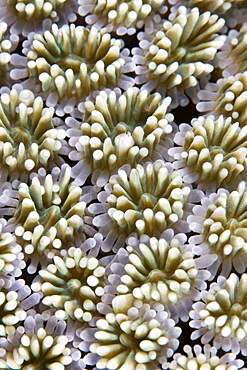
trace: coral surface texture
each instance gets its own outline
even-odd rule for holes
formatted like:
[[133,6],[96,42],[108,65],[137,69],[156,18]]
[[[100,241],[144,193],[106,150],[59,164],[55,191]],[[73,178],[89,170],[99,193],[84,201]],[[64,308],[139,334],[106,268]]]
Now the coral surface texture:
[[0,0],[0,370],[247,370],[247,0]]

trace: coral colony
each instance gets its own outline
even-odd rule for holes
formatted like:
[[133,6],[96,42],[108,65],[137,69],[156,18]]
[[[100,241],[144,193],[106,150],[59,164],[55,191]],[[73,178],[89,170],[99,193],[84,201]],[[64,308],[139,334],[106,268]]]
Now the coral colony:
[[0,0],[0,369],[15,370],[244,370],[247,362],[247,1],[240,0],[46,0]]

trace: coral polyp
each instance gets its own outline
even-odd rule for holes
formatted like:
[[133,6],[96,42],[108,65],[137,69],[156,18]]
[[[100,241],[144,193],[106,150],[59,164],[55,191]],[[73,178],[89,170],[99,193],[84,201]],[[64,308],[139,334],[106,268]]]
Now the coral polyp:
[[18,298],[18,295],[16,291],[9,290],[8,293],[5,289],[1,289],[0,296],[0,337],[7,335],[13,336],[15,334],[16,326],[19,322],[23,321],[26,317],[26,313],[24,309],[20,306],[20,302]]
[[100,370],[106,368],[110,370],[117,369],[131,369],[136,370],[140,369],[147,370],[151,370],[156,369],[160,361],[165,362],[168,357],[170,357],[179,344],[177,339],[181,332],[180,328],[174,327],[174,321],[168,317],[167,312],[162,311],[162,304],[157,308],[148,304],[144,305],[141,301],[137,300],[130,294],[126,296],[118,296],[113,301],[113,312],[107,314],[105,319],[101,319],[97,321],[97,330],[94,337],[99,341],[90,347],[91,351],[98,354],[102,358],[97,362],[97,366]]
[[169,364],[169,370],[189,370],[193,365],[196,369],[201,370],[205,367],[211,370],[216,370],[220,369],[225,370],[235,369],[236,370],[242,367],[244,363],[241,359],[236,359],[236,355],[232,353],[226,354],[221,357],[217,356],[217,350],[215,347],[211,347],[208,343],[202,347],[199,345],[195,345],[193,349],[187,345],[184,348],[185,356],[177,352],[174,356],[174,361]]
[[183,219],[187,206],[187,200],[191,190],[188,186],[183,185],[182,177],[165,166],[163,161],[157,161],[153,163],[146,163],[144,167],[139,165],[132,169],[128,167],[120,169],[118,175],[114,175],[109,179],[110,186],[106,185],[106,191],[99,194],[98,198],[104,203],[100,204],[95,203],[90,205],[89,211],[96,215],[93,220],[93,224],[100,228],[101,233],[107,237],[101,246],[104,251],[109,250],[117,240],[113,250],[116,251],[129,235],[133,233],[139,236],[143,234],[158,237],[171,225],[178,230],[186,228],[186,225]]
[[170,174],[165,166],[163,166],[161,161],[158,161],[153,164],[149,163],[145,167],[138,165],[128,173],[123,170],[119,170],[118,175],[111,177],[110,184],[112,188],[112,192],[107,200],[109,207],[108,213],[114,224],[120,231],[129,234],[135,230],[139,235],[145,233],[151,236],[161,234],[164,230],[183,218],[184,210],[188,196],[190,192],[190,188],[183,185],[182,178],[175,172]]
[[217,348],[221,348],[226,352],[230,350],[237,355],[240,350],[245,357],[247,353],[245,343],[247,335],[246,331],[247,309],[246,288],[247,278],[247,274],[242,274],[240,280],[236,274],[232,273],[227,280],[222,277],[218,278],[218,283],[212,283],[209,292],[204,291],[203,298],[203,302],[198,302],[194,304],[194,311],[191,311],[191,317],[195,320],[192,320],[190,326],[198,328],[192,335],[193,339],[203,335],[202,339],[202,343],[206,343],[212,339],[215,347]]
[[7,0],[6,5],[7,3],[9,7],[14,7],[17,13],[19,18],[24,18],[28,20],[34,17],[37,18],[41,17],[45,19],[47,17],[51,16],[51,14],[54,18],[56,15],[56,9],[61,8],[66,0],[62,0],[48,1],[45,5],[41,6],[41,1],[39,2],[29,1],[24,2],[19,0]]
[[[93,26],[90,31],[86,27],[71,25],[60,28],[54,23],[51,27],[50,31],[47,30],[42,34],[35,33],[32,38],[24,44],[24,51],[27,55],[27,66],[29,79],[26,84],[34,84],[36,92],[43,92],[48,97],[48,101],[50,105],[63,102],[64,106],[68,105],[66,109],[71,111],[74,105],[84,99],[94,91],[106,88],[113,88],[119,85],[126,88],[132,85],[132,78],[123,75],[123,68],[125,64],[130,63],[121,52],[123,45],[122,40],[111,38],[104,28],[99,31]],[[17,69],[16,74],[17,79],[19,75]]]
[[111,175],[124,164],[129,163],[133,166],[150,158],[154,160],[163,156],[167,158],[167,148],[172,146],[172,142],[171,138],[173,115],[168,112],[170,102],[170,98],[162,99],[159,93],[149,95],[146,91],[141,91],[136,88],[130,88],[123,94],[119,96],[113,91],[108,95],[103,92],[96,96],[95,103],[91,102],[85,102],[85,111],[81,123],[70,117],[65,120],[69,128],[67,132],[70,139],[69,143],[76,148],[70,152],[70,157],[72,160],[81,158],[72,170],[72,175],[81,183],[85,182],[90,173],[93,173],[93,179],[98,185],[103,186]]
[[238,273],[242,273],[246,270],[247,256],[246,213],[247,207],[247,197],[246,182],[241,182],[236,189],[230,193],[224,189],[220,189],[217,193],[211,194],[210,199],[206,198],[202,199],[203,206],[195,206],[193,210],[195,216],[189,216],[188,221],[191,229],[198,232],[200,230],[201,236],[196,236],[191,238],[191,243],[196,242],[195,253],[199,254],[209,253],[216,253],[218,257],[214,265],[208,268],[215,274],[220,265],[222,269],[221,274],[224,276],[228,276],[233,266]]
[[246,34],[247,28],[247,24],[243,24],[240,30],[241,31],[233,30],[230,31],[225,43],[222,47],[222,51],[218,53],[217,57],[219,66],[223,71],[223,76],[228,77],[236,74],[245,72],[247,68],[246,58],[247,54],[247,48],[246,50],[247,42]]
[[105,0],[107,1],[93,0],[87,1],[83,0],[79,0],[80,7],[79,8],[79,14],[84,15],[88,14],[86,18],[86,22],[91,25],[93,24],[98,30],[105,25],[109,31],[116,31],[118,35],[122,35],[126,33],[131,34],[135,33],[137,28],[142,28],[144,24],[150,22],[150,15],[155,14],[153,13],[159,9],[162,14],[166,9],[162,0],[143,0],[139,1],[133,0],[126,2],[122,0],[118,1],[117,0],[113,1]]
[[241,0],[236,0],[224,1],[218,0],[214,1],[208,0],[188,0],[186,5],[192,8],[195,7],[199,8],[201,13],[206,11],[210,11],[212,13],[221,15],[226,13],[233,6],[243,1]]
[[56,327],[56,322],[50,318],[47,324],[47,330],[40,326],[41,318],[36,318],[28,317],[24,324],[26,326],[21,329],[13,340],[13,336],[9,343],[4,343],[3,348],[4,355],[0,358],[0,365],[2,369],[14,370],[29,369],[37,370],[40,369],[49,370],[58,369],[64,370],[72,361],[70,354],[70,350],[67,346],[68,340],[66,336],[50,332],[52,327]]
[[11,55],[14,50],[16,47],[19,41],[19,37],[16,35],[9,35],[7,34],[7,30],[8,28],[6,23],[4,22],[0,22],[0,71],[1,83],[0,81],[1,87],[5,85],[9,86],[9,72],[12,66],[11,65]]
[[134,54],[134,61],[141,66],[137,68],[137,74],[141,75],[136,78],[137,85],[145,82],[144,88],[151,91],[154,89],[173,98],[172,106],[173,108],[179,105],[186,105],[189,101],[187,95],[191,97],[195,102],[197,98],[194,87],[198,87],[199,81],[202,77],[207,76],[214,68],[211,63],[217,51],[223,44],[224,40],[224,36],[215,34],[224,26],[224,20],[216,15],[212,15],[208,12],[200,14],[198,8],[194,8],[188,13],[186,7],[179,7],[176,15],[172,22],[165,21],[161,29],[155,31],[154,35],[141,34],[140,46],[143,50],[142,52],[137,48],[133,50]]
[[55,255],[53,264],[48,265],[46,270],[39,271],[40,275],[45,282],[41,283],[40,289],[44,294],[43,303],[51,307],[56,307],[56,316],[60,319],[66,319],[69,317],[75,320],[86,322],[90,322],[97,311],[96,306],[104,292],[104,287],[106,282],[105,269],[94,256],[85,255],[80,248],[75,248],[71,247],[68,251],[67,255],[62,258]]
[[199,117],[192,120],[192,127],[188,125],[181,125],[181,132],[176,135],[174,141],[183,147],[171,149],[169,153],[174,155],[179,160],[173,165],[176,169],[182,167],[181,173],[184,177],[185,181],[198,183],[201,188],[205,189],[209,188],[209,183],[212,191],[224,184],[234,184],[237,178],[245,175],[247,160],[247,151],[246,147],[247,141],[247,132],[246,127],[240,128],[238,122],[232,123],[231,117],[225,118],[222,116],[216,119],[213,115],[206,117]]
[[178,234],[169,242],[165,239],[150,238],[149,242],[143,243],[141,241],[138,247],[127,244],[128,257],[129,261],[124,267],[126,275],[121,276],[122,284],[117,287],[117,291],[122,294],[126,293],[130,293],[137,299],[147,302],[159,302],[171,309],[174,320],[181,316],[185,322],[188,318],[188,312],[192,304],[190,297],[194,300],[199,298],[199,293],[196,287],[202,287],[202,281],[210,277],[210,274],[204,270],[199,270],[197,266],[197,261],[194,257],[194,254],[183,245],[185,241],[182,234]]
[[53,117],[54,113],[54,108],[45,108],[41,97],[35,97],[33,93],[29,90],[22,90],[19,92],[13,88],[9,93],[2,93],[0,99],[0,149],[1,157],[0,161],[1,171],[1,180],[5,182],[8,175],[12,178],[19,178],[25,181],[31,171],[38,170],[39,167],[44,166],[50,170],[55,164],[60,165],[64,162],[58,154],[62,146],[63,140],[65,136],[65,131],[56,127],[56,119]]
[[213,114],[218,118],[221,114],[225,117],[231,117],[233,123],[238,121],[241,127],[247,125],[247,111],[246,107],[247,91],[247,72],[243,72],[245,73],[240,73],[234,76],[230,76],[226,78],[218,80],[216,84],[211,83],[205,86],[205,90],[200,91],[198,95],[202,101],[197,104],[197,109],[202,112]]
[[48,251],[52,249],[58,250],[62,248],[65,241],[67,243],[75,241],[78,236],[83,240],[84,224],[84,220],[86,203],[80,200],[82,193],[81,188],[74,183],[70,183],[70,167],[65,164],[61,171],[56,171],[60,175],[57,180],[53,180],[52,174],[48,174],[42,182],[38,176],[34,176],[30,187],[25,183],[21,183],[19,187],[19,204],[14,215],[15,233],[18,238],[24,247],[25,252],[27,256],[35,256],[36,261]]
[[12,272],[15,268],[14,264],[13,263],[17,258],[18,253],[21,251],[21,246],[15,243],[15,239],[13,235],[10,233],[6,232],[2,232],[2,226],[0,223],[0,271],[1,271],[8,274],[8,273]]
[[22,34],[27,36],[29,32],[36,30],[42,30],[42,21],[49,19],[54,22],[61,20],[66,24],[68,20],[72,22],[76,20],[76,12],[78,5],[75,0],[32,0],[0,0],[0,5],[3,13],[0,15],[0,19],[6,22],[10,28],[12,34]]

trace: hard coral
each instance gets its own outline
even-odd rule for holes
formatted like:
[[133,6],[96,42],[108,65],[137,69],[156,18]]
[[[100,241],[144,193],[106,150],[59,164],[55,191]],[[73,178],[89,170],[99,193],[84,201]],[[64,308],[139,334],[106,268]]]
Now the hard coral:
[[118,95],[112,90],[108,96],[105,92],[101,92],[97,95],[94,103],[90,101],[85,103],[84,112],[81,123],[70,117],[65,120],[69,128],[67,133],[70,138],[69,143],[74,148],[69,155],[71,160],[76,160],[79,162],[72,168],[72,175],[80,184],[85,182],[88,176],[92,173],[92,181],[100,186],[104,186],[111,175],[117,171],[122,165],[129,163],[133,166],[149,159],[153,160],[163,157],[168,159],[167,152],[167,148],[172,146],[172,139],[170,134],[173,129],[172,123],[173,119],[173,115],[169,112],[170,98],[162,99],[159,93],[149,95],[145,90],[141,91],[137,88],[130,88],[124,94]]
[[64,370],[72,361],[70,354],[70,350],[67,346],[68,340],[65,335],[61,335],[60,332],[63,331],[62,326],[58,324],[53,318],[49,318],[44,328],[44,320],[41,319],[40,315],[35,315],[34,319],[30,316],[25,320],[24,325],[17,335],[11,337],[9,342],[3,344],[4,350],[3,349],[4,354],[0,360],[0,366],[4,369],[12,370],[31,369],[37,370],[41,368],[45,370],[56,370],[54,369]]
[[238,122],[232,123],[231,117],[225,118],[221,116],[217,119],[211,115],[207,117],[199,117],[192,120],[192,126],[184,124],[180,126],[180,132],[175,135],[174,142],[183,147],[169,150],[169,154],[172,154],[177,160],[174,164],[174,169],[182,169],[178,171],[184,178],[185,182],[198,184],[199,188],[213,191],[223,185],[233,186],[237,178],[244,177],[247,161],[247,150],[246,146],[247,140],[247,127],[240,128]]
[[112,191],[107,200],[109,207],[108,214],[112,220],[114,225],[121,232],[129,234],[134,231],[140,235],[145,233],[151,236],[160,235],[163,231],[183,218],[184,210],[188,196],[190,193],[190,187],[183,186],[182,179],[176,172],[170,173],[165,166],[163,166],[161,161],[158,161],[153,164],[149,163],[144,167],[139,165],[127,172],[123,170],[119,170],[118,176],[113,176],[110,180]]
[[8,34],[8,28],[6,23],[4,22],[0,22],[0,71],[1,83],[0,81],[1,86],[10,86],[11,84],[9,80],[10,79],[9,72],[12,68],[13,67],[11,61],[12,54],[14,50],[15,50],[17,46],[19,41],[19,37],[16,35]]
[[107,314],[105,319],[101,319],[97,321],[98,332],[97,330],[94,337],[99,341],[89,347],[93,353],[97,353],[101,358],[97,363],[97,368],[102,369],[106,368],[110,370],[117,369],[125,369],[130,368],[136,370],[140,369],[147,370],[156,369],[160,361],[165,362],[167,358],[171,356],[173,352],[178,346],[178,338],[181,332],[180,328],[174,327],[174,322],[163,309],[162,305],[154,306],[147,304],[145,305],[130,294],[116,297],[113,302],[113,312]]
[[[44,177],[44,181],[40,181],[39,176],[34,176],[30,187],[25,183],[21,183],[19,187],[19,204],[14,215],[15,233],[22,244],[26,255],[33,257],[37,264],[39,257],[46,256],[50,250],[58,250],[62,248],[64,243],[75,242],[77,237],[82,238],[84,231],[84,220],[86,204],[81,198],[82,193],[81,188],[74,183],[70,183],[70,167],[65,164],[61,171],[57,168],[59,176],[57,180],[53,179],[51,173]],[[29,267],[30,271],[37,268],[33,266]]]
[[124,265],[125,275],[121,276],[121,280],[122,284],[117,287],[118,294],[131,293],[137,299],[147,302],[160,302],[170,311],[174,320],[177,321],[179,317],[184,321],[188,320],[188,312],[192,304],[191,300],[197,300],[200,296],[199,292],[196,288],[202,289],[204,284],[203,281],[210,277],[210,273],[197,267],[200,264],[188,247],[184,245],[185,239],[184,234],[178,234],[170,240],[162,239],[164,238],[157,239],[153,237],[146,242],[141,242],[136,246],[131,237],[127,246],[129,262]]
[[189,216],[188,221],[192,230],[196,232],[200,232],[201,235],[192,237],[190,241],[199,245],[194,248],[195,253],[202,255],[205,253],[216,253],[218,257],[214,265],[210,266],[209,269],[214,276],[221,264],[223,276],[228,276],[233,266],[237,272],[242,273],[246,270],[247,256],[246,215],[247,201],[246,182],[241,182],[236,189],[230,193],[224,189],[220,189],[217,193],[211,194],[209,198],[202,199],[202,206],[196,205],[193,210],[195,216]]
[[136,71],[139,76],[135,79],[137,84],[144,84],[143,88],[151,91],[155,90],[172,97],[172,106],[173,108],[179,105],[185,106],[189,103],[188,95],[195,103],[197,99],[195,91],[195,87],[198,89],[200,79],[213,71],[212,61],[217,51],[224,44],[224,36],[215,34],[224,26],[224,20],[216,15],[212,15],[208,12],[200,14],[198,8],[194,8],[188,13],[186,7],[179,7],[177,14],[173,21],[165,21],[162,27],[152,35],[141,34],[140,49],[136,48],[133,50],[134,56],[134,60],[138,66]]
[[45,108],[41,97],[35,97],[33,93],[29,90],[22,90],[19,92],[13,88],[9,93],[2,93],[0,99],[0,149],[1,157],[0,161],[1,171],[1,181],[5,181],[9,175],[11,179],[19,179],[26,181],[31,171],[37,171],[39,167],[43,166],[48,170],[55,166],[55,164],[60,165],[64,162],[58,154],[61,148],[65,134],[63,129],[56,128],[56,124],[57,120],[53,117],[54,113],[54,108]]
[[53,264],[48,265],[47,269],[38,272],[44,281],[39,288],[44,294],[43,303],[51,307],[56,307],[56,316],[60,319],[66,319],[69,317],[76,321],[89,322],[93,319],[93,317],[97,312],[96,306],[104,292],[104,287],[107,281],[105,274],[105,269],[95,257],[83,253],[81,249],[72,247],[68,251],[67,255],[62,258],[57,256],[53,257]]
[[[131,70],[133,65],[126,54],[127,50],[121,51],[123,44],[122,40],[111,38],[110,34],[104,28],[99,31],[93,26],[89,31],[86,27],[71,25],[60,28],[54,23],[51,27],[50,31],[46,30],[43,34],[37,33],[32,35],[29,40],[24,43],[24,52],[27,56],[27,69],[26,73],[29,78],[24,85],[32,87],[38,93],[40,93],[47,98],[47,104],[54,106],[60,103],[60,109],[56,112],[61,115],[71,112],[76,104],[84,100],[96,90],[100,90],[106,88],[113,88],[118,85],[122,87],[127,88],[133,85],[133,79],[124,75],[124,66]],[[17,69],[13,76],[18,80],[20,73]]]
[[218,53],[217,59],[218,59],[219,66],[223,71],[223,76],[226,77],[240,73],[245,72],[247,67],[246,61],[247,49],[246,50],[247,42],[246,32],[247,30],[247,25],[246,23],[241,26],[240,31],[235,30],[231,30],[223,46],[222,47],[222,51]]
[[76,20],[76,16],[75,12],[77,11],[78,7],[76,0],[27,0],[0,0],[0,6],[2,10],[0,17],[0,19],[6,22],[10,28],[12,34],[22,34],[26,36],[33,31],[42,30],[42,27],[47,20],[55,22],[62,22],[63,25],[69,21],[72,22]]
[[212,370],[220,369],[224,370],[237,369],[241,368],[244,364],[242,360],[236,359],[236,355],[232,353],[226,354],[220,357],[217,354],[217,350],[215,347],[211,347],[209,344],[205,344],[202,349],[200,345],[195,345],[193,349],[187,345],[184,348],[185,356],[177,352],[174,356],[174,361],[168,365],[170,370],[189,370],[192,366],[199,370],[201,370],[206,367],[207,369]]
[[18,268],[13,262],[17,260],[18,256],[18,255],[22,249],[21,246],[16,243],[15,244],[15,239],[14,237],[11,233],[2,231],[2,223],[0,223],[0,271],[4,272],[4,273],[8,274],[12,272],[17,276],[21,274]]
[[210,11],[212,13],[221,15],[226,13],[233,6],[239,3],[244,0],[227,0],[229,1],[223,0],[218,0],[214,1],[208,0],[188,0],[187,2],[187,6],[192,7],[190,8],[197,7],[200,9],[200,12]]
[[225,78],[219,79],[216,84],[210,83],[206,85],[205,90],[201,90],[198,95],[198,96],[202,101],[197,104],[198,111],[207,113],[208,114],[214,114],[217,118],[221,115],[232,118],[232,123],[239,122],[240,127],[247,125],[247,110],[246,106],[247,98],[247,72],[245,71],[244,73],[240,73],[234,76],[230,76]]
[[213,339],[214,346],[217,348],[221,348],[227,353],[230,349],[233,353],[238,354],[240,350],[246,357],[246,328],[247,310],[246,289],[247,275],[243,273],[240,279],[233,272],[228,279],[221,277],[218,278],[218,283],[212,283],[209,292],[204,291],[203,298],[203,302],[198,302],[194,304],[194,311],[191,311],[191,316],[193,319],[189,325],[198,329],[192,335],[192,340],[202,335],[202,343],[206,343]]
[[139,235],[145,234],[158,237],[169,227],[172,225],[178,229],[187,228],[183,219],[187,206],[187,200],[191,190],[188,186],[184,186],[182,179],[176,172],[172,172],[170,167],[165,165],[161,160],[154,163],[148,163],[144,166],[138,165],[134,168],[127,167],[119,170],[118,175],[114,175],[109,179],[110,186],[105,187],[106,191],[99,194],[98,199],[102,200],[102,204],[91,204],[88,211],[96,215],[92,221],[95,226],[100,228],[100,232],[106,237],[102,245],[103,250],[110,250],[114,245],[113,250],[117,251],[122,242],[133,233]]
[[246,29],[247,1],[232,0],[0,0],[0,29],[0,300],[0,368],[11,370],[104,370],[238,370],[244,363],[235,356],[247,357],[246,288],[247,284],[246,181],[247,130],[246,119]]
[[119,35],[127,34],[131,35],[151,21],[150,17],[158,10],[163,14],[167,9],[164,4],[164,1],[160,0],[132,0],[127,2],[122,0],[118,1],[112,1],[106,0],[102,1],[98,0],[79,0],[80,7],[79,8],[79,14],[86,16],[86,21],[89,25],[93,25],[98,29],[104,26],[110,31],[115,31]]

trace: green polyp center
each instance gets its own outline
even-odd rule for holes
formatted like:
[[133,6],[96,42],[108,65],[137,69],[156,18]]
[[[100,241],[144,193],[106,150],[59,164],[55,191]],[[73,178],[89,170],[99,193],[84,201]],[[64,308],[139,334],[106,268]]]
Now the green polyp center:
[[21,141],[25,146],[30,147],[33,142],[33,140],[30,135],[30,131],[25,127],[21,126],[23,127],[12,127],[11,130],[11,135],[18,148],[19,145]]
[[131,335],[127,335],[129,334],[122,333],[119,337],[120,343],[125,346],[129,348],[135,349],[133,348],[138,347],[138,341],[134,339],[135,338]]
[[157,203],[157,198],[152,195],[147,193],[143,193],[140,198],[139,203],[139,209],[143,210],[148,208],[153,209]]
[[177,47],[172,53],[172,58],[169,58],[169,64],[172,64],[174,62],[186,63],[186,57],[188,53],[187,49],[184,47]]
[[[25,365],[22,369],[25,370],[39,370],[40,368],[38,364],[29,364]],[[44,368],[42,367],[41,367],[42,369]]]
[[150,272],[148,276],[147,282],[154,283],[158,283],[160,281],[166,281],[167,277],[165,273],[162,271],[158,269],[154,269],[151,271]]
[[53,225],[54,227],[61,217],[60,207],[56,206],[57,205],[53,205],[47,209],[44,208],[39,210],[39,211],[41,215],[40,220],[40,224],[44,226],[44,232],[47,232]]
[[124,122],[118,122],[113,132],[113,136],[115,137],[123,133],[125,133],[129,131],[129,126]]
[[88,69],[91,70],[93,64],[88,62],[86,59],[74,54],[70,54],[68,55],[63,57],[58,60],[57,61],[58,66],[62,69],[64,70],[71,69],[73,70],[74,74],[79,74],[80,70],[80,67],[82,63],[86,63]]
[[239,228],[239,224],[237,220],[234,218],[232,218],[228,220],[228,229],[232,232],[233,232],[237,229]]
[[241,314],[243,310],[243,306],[238,303],[236,303],[232,306],[231,310],[231,314],[234,315],[239,316],[237,317],[241,316]]
[[[130,122],[129,126],[127,123],[123,122],[119,122],[112,131],[110,127],[108,130],[108,134],[111,138],[115,140],[116,138],[117,137],[122,134],[132,133],[133,130],[131,122]],[[115,144],[116,146],[116,141]]]
[[67,288],[69,292],[71,295],[72,296],[77,296],[77,298],[78,298],[80,287],[81,289],[81,282],[77,279],[70,279],[67,284]]
[[[142,120],[137,122],[133,120],[133,115],[131,115],[129,121],[126,116],[126,122],[118,122],[115,127],[112,134],[112,131],[110,131],[110,133],[114,138],[119,135],[123,133],[127,133],[128,132],[132,133],[135,128],[135,127],[139,126],[143,127],[145,124],[145,119]],[[143,113],[143,118],[146,118],[145,111]]]
[[47,369],[47,364],[49,367],[49,359],[46,360],[45,356],[47,352],[48,351],[40,351],[40,355],[37,357],[32,354],[32,352],[30,352],[30,358],[29,360],[24,362],[24,363],[21,367],[22,370],[42,370]]
[[[212,159],[218,154],[223,154],[224,158],[227,154],[227,152],[220,146],[211,146],[213,147],[209,147],[210,155]],[[228,158],[226,157],[225,159],[227,160]],[[221,139],[222,141],[222,138]]]
[[[129,117],[125,116],[125,122],[121,121],[115,124],[114,120],[112,124],[116,126],[115,127],[112,131],[111,127],[109,127],[108,135],[112,137],[112,138],[116,138],[119,135],[125,133],[132,133],[136,127],[143,127],[143,128],[146,134],[147,133],[151,133],[150,129],[148,132],[147,131],[144,126],[145,126],[147,118],[152,115],[153,111],[151,112],[150,108],[147,104],[143,109],[142,113],[139,118],[141,119],[135,120],[134,118],[134,114],[132,114]],[[132,113],[133,113],[133,108],[132,110],[131,114]],[[126,112],[127,114],[127,110],[126,108]]]

